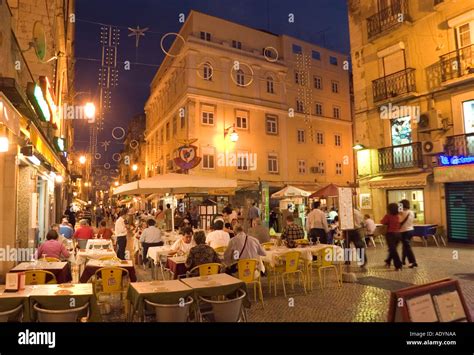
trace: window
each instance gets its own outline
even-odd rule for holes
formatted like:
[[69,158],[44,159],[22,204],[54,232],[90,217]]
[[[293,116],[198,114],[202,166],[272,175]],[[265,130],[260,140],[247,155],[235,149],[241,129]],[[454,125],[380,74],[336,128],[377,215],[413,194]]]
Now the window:
[[317,132],[316,135],[316,143],[320,145],[323,145],[324,143],[324,133],[322,132]]
[[167,142],[170,138],[170,124],[168,121],[166,124],[166,140]]
[[[464,126],[464,133],[467,134],[474,133],[474,99],[472,100],[464,101],[462,104],[463,108]],[[469,146],[472,144],[473,140],[472,136],[468,136],[470,137],[467,137]]]
[[215,152],[214,148],[210,147],[206,147],[202,148],[202,168],[205,169],[215,169]]
[[340,108],[336,106],[333,106],[333,118],[338,118],[336,119],[340,118]]
[[292,46],[292,50],[294,54],[302,54],[302,47],[298,45],[294,44]]
[[211,35],[210,33],[201,31],[200,34],[200,38],[203,40],[207,41],[211,41]]
[[322,175],[326,174],[325,173],[325,162],[323,161],[318,161],[317,163],[318,173]]
[[238,151],[237,154],[237,170],[244,171],[248,171],[249,169],[249,153],[245,151]]
[[211,81],[212,79],[213,73],[213,69],[210,63],[208,62],[206,62],[203,67],[203,79]]
[[268,172],[271,173],[278,173],[278,158],[276,154],[269,154],[268,157]]
[[305,174],[306,172],[306,161],[304,160],[298,160],[298,172],[301,174]]
[[270,49],[267,49],[270,47],[267,47],[262,49],[262,53],[266,58],[271,59],[275,59],[276,62],[276,52],[274,50]]
[[332,91],[333,93],[337,93],[339,92],[338,89],[339,82],[336,81],[332,81]]
[[304,112],[304,106],[302,101],[298,100],[296,100],[296,111],[302,113]]
[[315,76],[314,79],[314,86],[316,89],[320,89],[321,91],[322,87],[322,77],[318,76]]
[[208,106],[207,106],[202,109],[201,119],[201,123],[204,125],[213,125],[214,123],[214,110],[212,107]]
[[267,93],[272,93],[273,95],[274,91],[274,82],[272,77],[267,77],[266,86],[267,84]]
[[323,105],[320,103],[316,103],[315,110],[315,114],[318,116],[323,116]]
[[248,129],[248,113],[247,111],[243,111],[237,110],[236,113],[236,127],[240,129]]
[[333,65],[337,66],[338,65],[338,61],[336,57],[332,56],[330,56],[329,61],[331,65]]
[[312,58],[316,60],[321,60],[321,56],[319,51],[317,51],[313,50],[312,53]]
[[298,143],[305,143],[305,130],[302,129],[298,129],[297,132],[297,139]]
[[470,23],[467,23],[457,27],[457,29],[459,48],[462,48],[471,45],[473,41],[474,34],[471,34]]
[[300,75],[298,71],[295,71],[294,75],[295,79],[295,83],[298,84],[302,83],[301,82],[300,77]]
[[162,128],[160,132],[160,142],[163,143],[164,143],[164,128]]
[[266,133],[268,134],[277,135],[278,133],[278,118],[275,116],[266,115]]
[[336,175],[342,175],[342,163],[338,162],[336,164]]
[[185,128],[186,120],[186,118],[184,112],[181,114],[180,115],[180,125],[181,129]]
[[233,40],[232,43],[232,47],[238,49],[242,49],[242,43],[239,41]]
[[175,136],[177,132],[177,117],[173,117],[173,127],[172,125],[173,132],[173,136]]
[[245,84],[245,80],[244,73],[242,69],[239,69],[237,72],[237,84],[240,86],[244,86]]
[[341,146],[341,136],[338,134],[337,134],[333,137],[335,137],[335,146]]

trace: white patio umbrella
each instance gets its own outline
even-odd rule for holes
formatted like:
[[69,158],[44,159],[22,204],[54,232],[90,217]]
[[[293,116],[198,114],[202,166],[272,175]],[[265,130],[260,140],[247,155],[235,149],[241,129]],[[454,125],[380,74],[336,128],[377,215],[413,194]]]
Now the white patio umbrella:
[[308,197],[312,193],[289,185],[284,188],[283,189],[278,191],[271,195],[271,198],[278,199],[282,199],[294,197]]
[[[237,181],[233,179],[228,179],[200,176],[185,174],[179,174],[171,173],[169,174],[159,175],[149,178],[140,180],[125,184],[116,188],[112,194],[116,195],[133,194],[168,193],[174,197],[174,194],[193,193],[209,193],[211,189],[213,194],[227,194],[229,190],[235,190],[237,187]],[[174,230],[174,202],[172,205],[172,230]]]

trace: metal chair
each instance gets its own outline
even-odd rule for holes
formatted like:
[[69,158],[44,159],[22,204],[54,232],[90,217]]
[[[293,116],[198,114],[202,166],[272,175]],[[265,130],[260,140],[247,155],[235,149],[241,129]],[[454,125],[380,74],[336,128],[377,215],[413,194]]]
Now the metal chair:
[[[26,271],[25,272],[25,284],[28,285],[53,284],[57,284],[56,276],[51,272],[46,270],[28,270]],[[49,276],[49,281],[47,281],[47,280]]]
[[212,314],[215,322],[237,322],[241,320],[246,320],[245,313],[243,309],[243,300],[246,296],[246,292],[241,289],[239,289],[235,298],[229,298],[226,296],[227,299],[223,300],[215,300],[199,296],[199,300],[205,304],[211,305],[212,309],[211,313],[205,313],[199,312],[199,318],[201,322],[204,320],[204,316]]
[[23,304],[21,304],[15,308],[6,311],[0,312],[0,323],[8,322],[10,320],[21,321],[23,317]]
[[85,239],[77,239],[77,244],[79,248],[79,249],[83,249],[85,250],[87,245],[87,241],[89,240]]
[[189,313],[191,305],[194,301],[192,297],[187,297],[186,302],[181,302],[177,304],[162,304],[154,303],[146,299],[144,300],[146,304],[154,308],[155,312],[155,318],[157,322],[187,322],[189,318]]
[[[376,239],[381,245],[383,248],[385,245],[384,241],[384,237],[385,235],[387,230],[387,226],[383,225],[385,226],[378,226],[374,232],[374,239]],[[374,244],[375,246],[375,241]]]
[[89,316],[89,302],[80,307],[63,310],[52,310],[40,308],[36,302],[33,307],[36,312],[37,312],[38,316],[38,322],[77,322],[78,318],[82,311],[87,309],[87,313],[86,320]]
[[445,231],[444,226],[437,226],[436,229],[435,233],[435,237],[442,242],[445,247],[447,246],[447,235]]

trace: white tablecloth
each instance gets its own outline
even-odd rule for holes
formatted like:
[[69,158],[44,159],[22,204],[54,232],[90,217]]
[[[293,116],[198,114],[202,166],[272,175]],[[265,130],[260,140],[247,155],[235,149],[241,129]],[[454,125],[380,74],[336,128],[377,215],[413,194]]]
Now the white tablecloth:
[[89,249],[91,250],[82,251],[78,251],[76,255],[76,264],[81,265],[85,263],[88,259],[98,259],[102,257],[109,256],[116,256],[115,252],[116,251],[103,249],[104,250],[99,250]]
[[168,255],[171,249],[171,246],[167,245],[163,246],[159,246],[151,247],[150,246],[147,252],[147,257],[152,259],[154,263],[154,264],[158,264],[160,259],[161,254],[162,255]]
[[89,239],[87,242],[86,246],[86,250],[93,249],[112,249],[113,247],[112,240],[108,239]]

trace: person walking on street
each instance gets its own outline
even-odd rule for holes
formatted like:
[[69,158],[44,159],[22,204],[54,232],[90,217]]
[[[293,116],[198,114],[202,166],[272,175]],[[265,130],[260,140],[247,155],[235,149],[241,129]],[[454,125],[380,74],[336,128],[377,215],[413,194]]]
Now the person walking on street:
[[260,209],[256,206],[256,202],[253,202],[248,212],[248,217],[247,215],[249,226],[252,226],[252,222],[255,218],[259,218],[260,216]]
[[125,255],[127,240],[127,235],[128,231],[125,219],[128,212],[125,208],[119,212],[119,217],[115,223],[115,231],[117,247],[117,257],[122,260],[125,260]]
[[315,243],[319,241],[323,244],[327,244],[327,233],[329,232],[329,228],[327,223],[327,219],[325,214],[320,208],[321,202],[317,201],[313,203],[313,209],[308,215],[306,221],[306,229],[308,233],[308,239]]
[[386,238],[388,246],[388,250],[389,254],[387,259],[385,260],[386,266],[390,266],[391,259],[392,261],[393,259],[395,267],[397,271],[402,269],[402,263],[399,255],[397,249],[398,244],[401,240],[400,225],[400,219],[398,205],[395,203],[390,203],[388,206],[388,212],[381,221],[382,224],[387,225],[387,231]]
[[364,268],[368,261],[366,249],[366,245],[364,242],[364,225],[365,227],[363,214],[356,208],[355,207],[353,211],[354,229],[348,232],[349,241],[348,246],[352,242],[356,248],[356,249],[361,251],[360,255],[362,255],[364,260],[360,262],[362,262],[361,267]]
[[399,202],[403,207],[403,209],[400,213],[400,218],[401,222],[400,225],[400,229],[402,245],[402,263],[404,266],[407,258],[410,264],[410,268],[418,267],[415,256],[410,244],[413,236],[414,228],[413,224],[414,220],[414,213],[410,209],[410,202],[405,199]]

